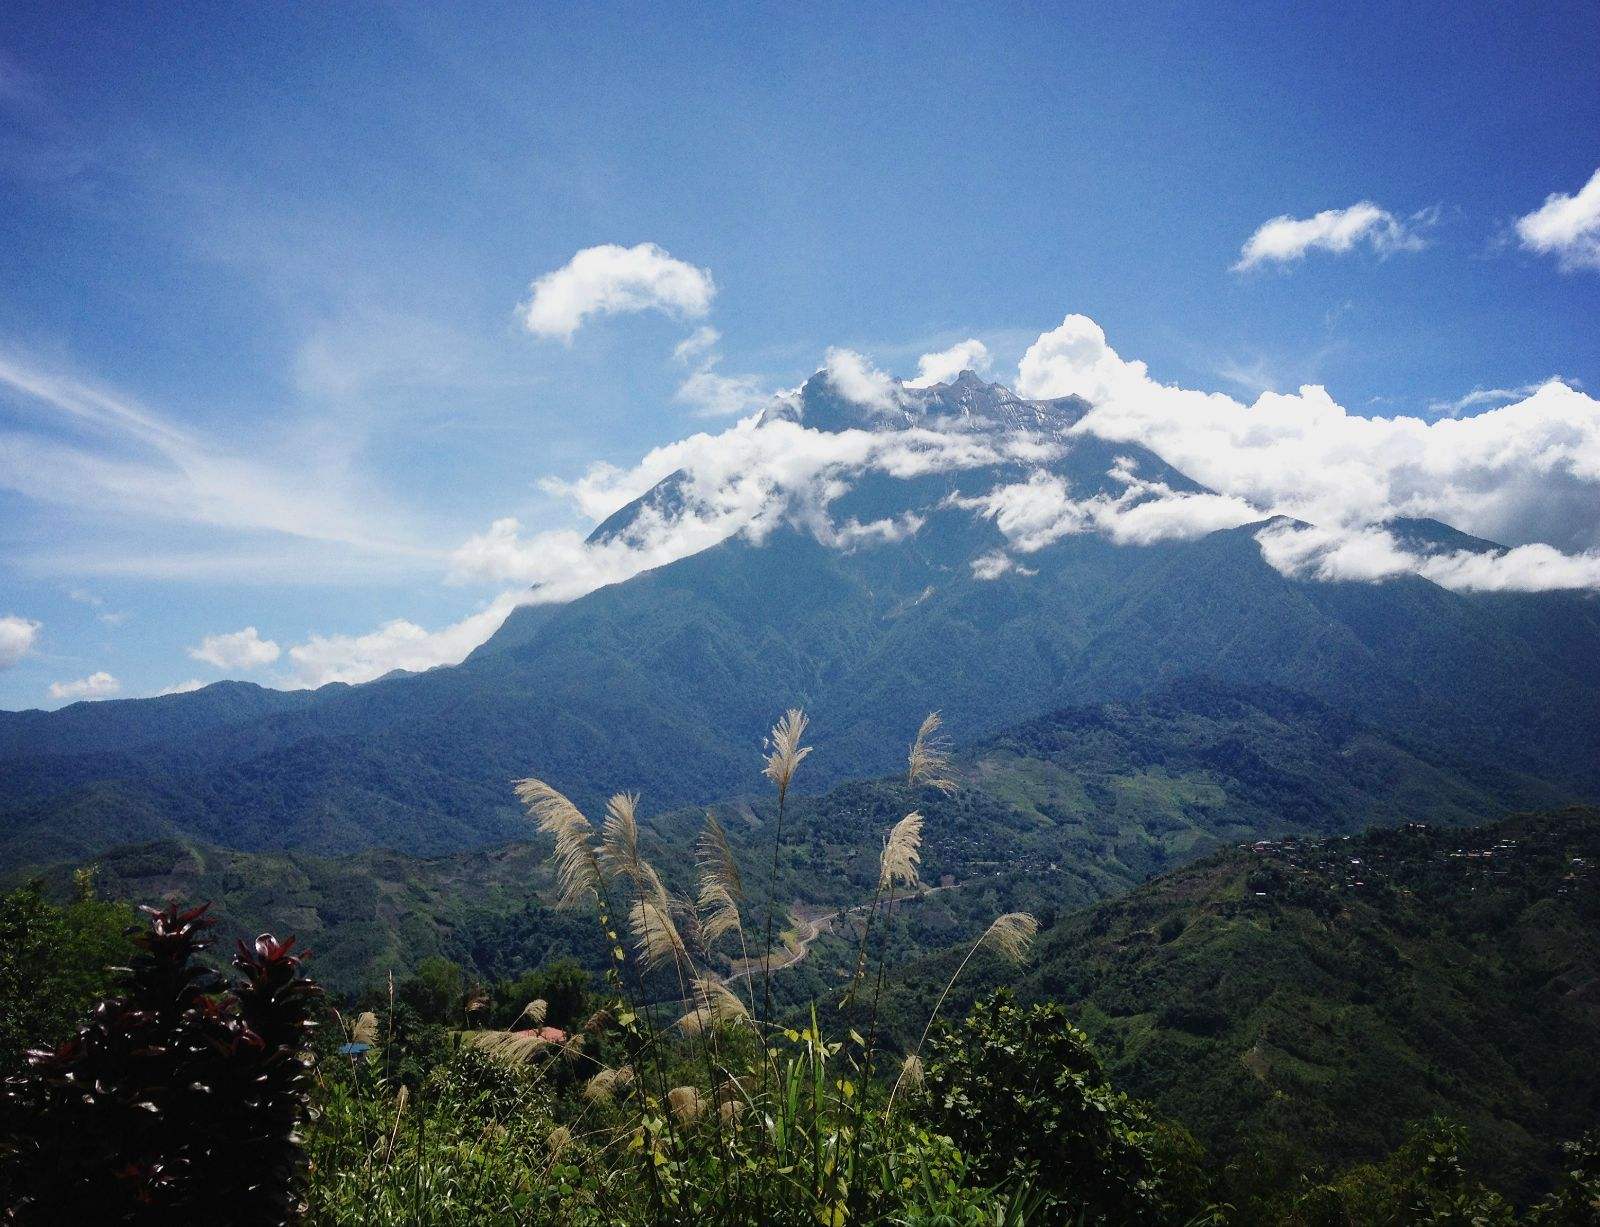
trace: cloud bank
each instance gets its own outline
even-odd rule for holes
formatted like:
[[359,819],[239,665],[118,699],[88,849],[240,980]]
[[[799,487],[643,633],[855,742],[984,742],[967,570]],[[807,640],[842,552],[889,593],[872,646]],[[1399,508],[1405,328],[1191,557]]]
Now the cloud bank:
[[1541,541],[1561,550],[1583,551],[1600,547],[1600,401],[1557,381],[1548,382],[1520,400],[1470,416],[1429,421],[1410,416],[1368,417],[1350,413],[1316,385],[1291,394],[1266,392],[1249,405],[1224,394],[1185,389],[1153,380],[1142,362],[1121,358],[1092,320],[1073,314],[1031,346],[1020,363],[1019,392],[1034,397],[1080,394],[1096,403],[1075,428],[1115,441],[1139,442],[1210,489],[1307,522],[1334,528],[1378,524],[1396,517],[1433,517],[1473,534],[1515,546]]
[[416,673],[441,665],[459,664],[472,650],[487,640],[522,599],[520,591],[502,594],[482,610],[433,633],[406,619],[395,619],[364,635],[312,635],[306,642],[288,649],[294,667],[289,684],[300,687],[313,687],[335,682],[358,683],[373,680],[398,669]]
[[584,321],[591,316],[654,310],[683,318],[704,317],[717,291],[710,272],[675,258],[654,243],[642,243],[630,248],[608,243],[578,251],[567,264],[534,280],[530,288],[530,299],[518,308],[525,327],[536,336],[570,341]]

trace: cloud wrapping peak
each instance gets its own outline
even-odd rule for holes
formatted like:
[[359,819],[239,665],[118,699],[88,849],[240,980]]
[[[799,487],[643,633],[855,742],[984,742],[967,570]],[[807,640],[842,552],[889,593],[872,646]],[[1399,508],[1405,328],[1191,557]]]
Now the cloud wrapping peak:
[[1433,517],[1473,534],[1515,545],[1541,540],[1560,550],[1600,548],[1600,401],[1559,382],[1546,383],[1522,400],[1464,418],[1368,417],[1350,413],[1318,386],[1303,386],[1296,394],[1265,392],[1249,406],[1229,396],[1161,384],[1150,377],[1144,363],[1120,358],[1093,321],[1070,315],[1059,328],[1043,334],[1022,360],[1019,389],[1033,397],[1081,394],[1096,404],[1073,428],[1111,440],[1141,443],[1211,490],[1314,524],[1337,527],[1379,524],[1397,517]]
[[1416,229],[1431,224],[1435,216],[1430,210],[1412,216],[1409,225],[1370,201],[1362,201],[1346,208],[1325,210],[1302,220],[1283,214],[1262,224],[1245,243],[1233,271],[1246,271],[1267,263],[1285,264],[1299,260],[1312,250],[1343,254],[1364,243],[1382,257],[1397,251],[1415,251],[1426,245]]
[[249,670],[259,668],[275,662],[281,654],[280,646],[272,640],[262,640],[255,626],[249,626],[238,632],[206,636],[199,645],[188,649],[187,654],[192,658],[222,670]]
[[1147,545],[1164,540],[1186,540],[1261,520],[1261,512],[1242,499],[1210,493],[1175,492],[1163,483],[1138,478],[1130,461],[1121,459],[1108,475],[1125,487],[1120,495],[1098,493],[1082,499],[1072,498],[1066,478],[1043,470],[1034,471],[1026,481],[996,487],[984,496],[950,498],[949,505],[971,509],[993,520],[1013,548],[1023,553],[1036,552],[1067,536],[1095,531],[1122,545]]
[[1600,169],[1597,169],[1585,185],[1575,194],[1552,193],[1541,207],[1517,220],[1514,226],[1521,245],[1531,252],[1556,256],[1561,269],[1568,272],[1584,269],[1600,270]]
[[534,280],[530,298],[519,309],[525,327],[536,336],[570,341],[587,317],[654,310],[687,319],[705,316],[717,291],[710,272],[675,258],[654,243],[642,243],[630,248],[608,243],[578,251],[567,264]]
[[15,615],[0,616],[0,669],[12,668],[34,648],[40,628],[40,623]]
[[936,384],[949,382],[965,370],[983,373],[988,371],[992,361],[988,349],[980,339],[968,338],[945,350],[921,355],[918,360],[919,373],[916,378],[905,381],[905,387],[917,389],[932,387]]
[[1568,555],[1540,542],[1505,550],[1417,552],[1406,548],[1392,533],[1383,527],[1328,528],[1279,522],[1262,529],[1256,536],[1266,562],[1285,575],[1329,582],[1346,581],[1375,582],[1407,575],[1419,576],[1456,592],[1538,592],[1600,588],[1600,550]]
[[900,403],[898,386],[892,377],[872,366],[866,358],[853,350],[834,347],[826,350],[824,367],[830,384],[839,395],[855,404],[882,412],[893,410]]
[[72,681],[51,683],[47,691],[52,699],[73,701],[105,698],[120,692],[121,683],[107,671],[98,671],[84,678]]

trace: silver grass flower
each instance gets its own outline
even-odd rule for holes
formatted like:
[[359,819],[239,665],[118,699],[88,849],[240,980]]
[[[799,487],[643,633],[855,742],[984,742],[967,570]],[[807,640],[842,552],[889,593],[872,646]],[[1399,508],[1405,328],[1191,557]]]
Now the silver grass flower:
[[652,969],[670,960],[686,961],[686,951],[679,932],[668,911],[658,900],[642,898],[635,901],[630,910],[629,925],[638,957],[645,968]]
[[920,1056],[912,1052],[905,1057],[899,1081],[905,1085],[908,1091],[914,1091],[919,1090],[923,1087],[925,1079],[924,1067]]
[[708,976],[694,978],[692,982],[693,994],[693,1009],[678,1021],[678,1025],[685,1035],[697,1035],[708,1029],[743,1021],[749,1016],[745,1005],[721,980]]
[[539,1027],[543,1025],[547,1014],[548,1005],[544,999],[534,999],[527,1004],[519,1016],[518,1021],[522,1018],[527,1018],[534,1027]]
[[638,845],[638,829],[636,816],[637,794],[621,793],[609,798],[603,823],[599,861],[602,869],[611,877],[626,876],[638,889],[642,862]]
[[801,709],[789,709],[771,731],[769,742],[771,748],[765,757],[764,773],[781,792],[786,792],[797,766],[811,751],[811,747],[801,747],[800,741],[809,722]]
[[702,881],[709,879],[717,882],[736,900],[743,898],[741,874],[723,828],[714,815],[708,811],[705,825],[696,843],[696,864]]
[[705,1101],[698,1088],[690,1086],[680,1086],[669,1091],[667,1097],[670,1110],[676,1119],[683,1123],[691,1122],[701,1115],[705,1106]]
[[379,1029],[378,1019],[375,1013],[367,1010],[358,1016],[351,1030],[350,1038],[352,1042],[374,1046],[378,1043]]
[[1015,912],[1002,915],[996,918],[980,940],[979,945],[992,951],[1011,962],[1020,963],[1026,958],[1038,928],[1038,921],[1026,912]]
[[954,792],[958,786],[951,770],[950,754],[944,739],[937,736],[942,724],[942,716],[936,711],[930,713],[921,724],[908,755],[907,783],[914,787],[931,787],[946,793]]
[[616,1093],[626,1088],[633,1080],[632,1066],[624,1065],[618,1067],[604,1069],[588,1080],[583,1091],[584,1097],[595,1103],[607,1103],[612,1101]]
[[879,890],[894,884],[913,886],[917,884],[923,816],[915,810],[897,822],[891,830],[886,840],[880,863]]
[[557,908],[569,910],[582,905],[599,894],[602,878],[597,858],[590,840],[593,830],[588,820],[567,797],[544,782],[532,777],[514,782],[516,793],[543,834],[551,835],[555,842],[554,860],[559,894]]

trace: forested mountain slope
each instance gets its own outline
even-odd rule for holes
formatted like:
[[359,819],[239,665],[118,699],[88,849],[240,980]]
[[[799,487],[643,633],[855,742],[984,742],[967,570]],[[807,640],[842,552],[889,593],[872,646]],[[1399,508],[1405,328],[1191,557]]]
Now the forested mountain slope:
[[[1504,1185],[1530,1191],[1553,1171],[1558,1141],[1577,1137],[1600,1116],[1600,1067],[1590,1058],[1600,1044],[1600,809],[1571,808],[1463,830],[1405,826],[1350,837],[1281,840],[1223,851],[1058,922],[1039,938],[1033,970],[1020,981],[1022,995],[1065,1002],[1096,1042],[1117,1084],[1179,1119],[1219,1156],[1258,1170],[1266,1182],[1307,1161],[1342,1166],[1383,1156],[1400,1142],[1408,1125],[1439,1113],[1470,1126],[1483,1167]],[[894,1009],[917,1021],[960,955],[956,951],[914,968]],[[953,1008],[1009,976],[984,966],[953,996]]]
[[[1190,678],[1133,702],[1065,709],[980,741],[955,757],[961,786],[950,796],[890,777],[849,783],[795,801],[786,822],[778,899],[807,913],[851,906],[869,898],[883,831],[914,806],[926,814],[923,878],[936,883],[948,874],[958,885],[905,912],[895,932],[909,953],[939,949],[980,930],[998,909],[1022,906],[1054,915],[1124,892],[1154,873],[1239,841],[1297,833],[1348,833],[1376,824],[1471,822],[1555,796],[1540,783],[1421,752],[1301,695]],[[483,976],[504,976],[568,954],[599,968],[604,955],[586,921],[552,911],[544,852],[523,822],[520,842],[426,859],[377,848],[333,857],[302,850],[249,852],[177,839],[118,847],[98,855],[101,890],[118,899],[213,899],[230,929],[294,931],[318,953],[319,977],[352,988],[441,953]],[[774,812],[770,794],[713,805],[746,869],[747,916],[763,914]],[[644,849],[674,890],[690,893],[690,850],[705,815],[686,807],[645,820]],[[827,988],[836,971],[824,942],[813,962],[787,973],[794,995]],[[69,891],[71,860],[45,871],[60,894]],[[825,761],[826,746],[807,759],[800,777]]]
[[[825,543],[805,521],[781,522],[759,540],[744,535],[563,605],[523,607],[462,666],[289,696],[236,684],[160,699],[76,705],[56,713],[0,713],[0,865],[78,856],[131,840],[173,837],[244,849],[293,848],[332,854],[375,845],[432,853],[497,844],[521,830],[505,782],[536,772],[591,806],[616,787],[640,790],[647,813],[734,795],[759,786],[752,746],[784,707],[802,705],[813,715],[818,749],[808,788],[892,769],[910,724],[935,707],[964,742],[1066,705],[1133,699],[1189,674],[1301,691],[1404,738],[1592,796],[1600,794],[1600,601],[1569,594],[1459,594],[1414,577],[1372,584],[1291,580],[1265,563],[1251,527],[1135,546],[1090,533],[1067,534],[996,577],[981,579],[972,564],[1006,543],[995,521],[955,503],[1042,470],[1013,460],[997,465],[900,477],[878,472],[858,478],[828,510],[837,523],[916,519],[919,528],[897,539]],[[1026,420],[1067,449],[1042,467],[1082,496],[1121,489],[1111,474],[1128,468],[1179,492],[1198,488],[1151,453],[1072,432],[1081,402],[1029,403],[967,377],[932,391],[921,412]],[[807,421],[882,431],[897,425],[864,419],[813,379],[802,403]],[[672,478],[600,530],[618,534],[648,502],[673,499]],[[1414,523],[1411,534],[1449,530]]]

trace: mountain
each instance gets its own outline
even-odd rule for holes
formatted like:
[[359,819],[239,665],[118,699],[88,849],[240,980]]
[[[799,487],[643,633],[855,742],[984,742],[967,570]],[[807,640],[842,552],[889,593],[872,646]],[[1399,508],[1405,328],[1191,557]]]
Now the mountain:
[[[1554,1144],[1580,1135],[1600,1114],[1600,1067],[1586,1057],[1600,1045],[1600,809],[1571,808],[1464,830],[1407,825],[1352,837],[1284,839],[1228,849],[1060,921],[1040,937],[1021,995],[1066,1002],[1100,1049],[1115,1083],[1183,1123],[1216,1155],[1270,1181],[1308,1163],[1341,1167],[1382,1157],[1401,1141],[1409,1124],[1439,1113],[1470,1126],[1483,1169],[1494,1182],[1532,1194],[1560,1161]],[[895,1008],[912,1036],[960,951],[918,965]],[[986,967],[966,982],[952,1009],[1010,976]]]
[[[848,400],[821,374],[770,413],[840,438],[903,451],[917,461],[840,470],[824,504],[795,505],[708,549],[569,602],[522,607],[461,666],[287,695],[233,682],[184,695],[0,715],[0,866],[81,857],[120,843],[169,838],[244,850],[297,849],[328,855],[381,846],[434,854],[501,843],[523,831],[506,782],[535,772],[591,807],[616,788],[641,790],[649,813],[759,790],[758,760],[750,751],[783,707],[802,704],[815,720],[808,788],[891,770],[921,713],[940,708],[962,742],[1067,705],[1133,700],[1185,675],[1295,690],[1432,751],[1551,781],[1569,796],[1600,796],[1600,602],[1581,595],[1456,594],[1415,576],[1375,584],[1296,581],[1265,564],[1251,526],[1136,546],[1088,531],[1067,534],[997,571],[980,565],[1009,544],[994,518],[974,506],[997,488],[1049,476],[1081,499],[1129,497],[1128,474],[1176,495],[1205,491],[1150,451],[1077,432],[1083,401],[1029,402],[969,374],[875,410]],[[600,525],[599,539],[628,535],[694,496],[680,473]],[[928,441],[940,429],[979,458],[954,468],[931,462]],[[982,452],[1008,427],[1027,430],[1028,446]]]
[[[955,756],[961,787],[952,795],[908,789],[899,777],[850,782],[797,800],[786,820],[779,902],[805,916],[850,907],[870,897],[883,830],[915,806],[925,814],[923,877],[956,883],[906,912],[897,939],[907,954],[934,951],[980,932],[997,911],[1020,908],[1059,914],[1127,891],[1153,874],[1233,843],[1292,834],[1356,832],[1374,824],[1479,822],[1512,806],[1550,801],[1549,788],[1505,773],[1479,780],[1459,761],[1426,754],[1302,695],[1190,679],[1137,701],[1060,710],[983,740]],[[336,987],[356,989],[442,953],[482,976],[502,978],[570,954],[600,970],[606,956],[587,919],[554,912],[543,847],[524,842],[424,859],[380,848],[331,857],[303,850],[241,851],[177,839],[110,848],[97,857],[101,891],[112,897],[142,903],[169,897],[213,901],[227,932],[292,931],[317,952],[317,976]],[[774,805],[763,796],[713,805],[746,871],[747,917],[764,915]],[[643,825],[643,847],[673,890],[692,894],[688,871],[705,812],[697,807],[660,813]],[[841,965],[828,938],[805,965],[785,974],[784,992],[793,998],[826,987]],[[57,894],[71,892],[73,861],[42,871]]]

